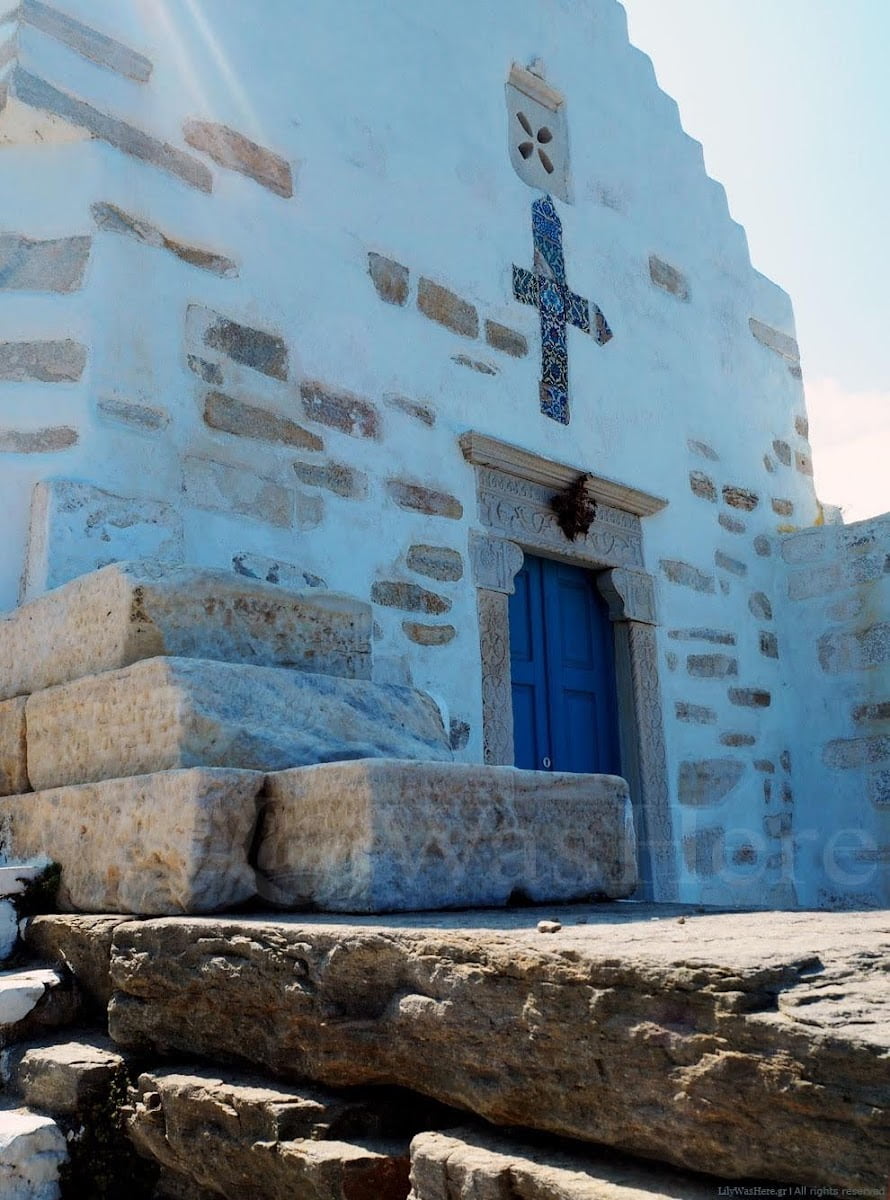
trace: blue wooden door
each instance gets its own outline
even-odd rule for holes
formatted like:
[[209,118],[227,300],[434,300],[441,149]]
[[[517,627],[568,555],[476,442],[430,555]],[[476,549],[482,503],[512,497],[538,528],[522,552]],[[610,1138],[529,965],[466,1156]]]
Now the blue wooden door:
[[613,636],[607,610],[589,571],[529,556],[516,578],[516,590],[509,603],[515,764],[522,768],[620,774],[618,745]]

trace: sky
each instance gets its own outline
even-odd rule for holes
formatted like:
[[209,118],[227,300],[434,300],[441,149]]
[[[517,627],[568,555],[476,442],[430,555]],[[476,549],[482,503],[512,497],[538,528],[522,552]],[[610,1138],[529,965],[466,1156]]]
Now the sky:
[[725,186],[732,215],[746,228],[753,265],[788,291],[794,303],[811,430],[817,491],[823,502],[841,506],[847,522],[890,511],[890,143],[890,0],[624,0],[631,41],[651,56],[660,86],[678,102],[684,129],[703,143],[707,171]]

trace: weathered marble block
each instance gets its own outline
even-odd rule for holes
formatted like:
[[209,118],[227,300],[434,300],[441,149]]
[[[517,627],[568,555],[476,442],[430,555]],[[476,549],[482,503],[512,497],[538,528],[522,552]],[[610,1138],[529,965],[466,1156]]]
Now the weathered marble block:
[[366,602],[314,589],[305,594],[222,570],[164,565],[149,561],[113,564],[67,583],[26,604],[0,620],[0,700],[161,655],[221,660],[299,669],[354,678],[370,678],[371,607]]
[[439,711],[429,696],[410,688],[277,668],[170,657],[146,660],[117,671],[91,676],[32,695],[26,706],[29,776],[35,790],[191,767],[208,766],[274,771],[312,763],[367,757],[394,757],[450,760],[451,754]]
[[200,769],[177,771],[52,790],[0,800],[0,854],[11,857],[42,853],[62,867],[57,903],[63,911],[163,914],[211,912],[237,905],[255,894],[254,874],[247,861],[254,830],[263,776],[250,771]]
[[596,895],[619,899],[632,894],[637,880],[634,829],[627,783],[614,776],[523,771],[510,767],[372,759],[311,766],[268,776],[257,854],[258,890],[262,897],[280,906],[360,913],[505,905],[512,897],[535,902],[571,901]]
[[25,697],[19,697],[15,699],[0,702],[0,796],[28,792],[30,788],[27,771],[26,737],[25,724]]

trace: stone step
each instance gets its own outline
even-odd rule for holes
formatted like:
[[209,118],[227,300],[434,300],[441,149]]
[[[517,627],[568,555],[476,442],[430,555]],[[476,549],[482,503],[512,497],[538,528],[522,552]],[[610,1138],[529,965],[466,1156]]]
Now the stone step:
[[89,675],[124,667],[140,660],[165,655],[294,668],[352,678],[370,678],[371,640],[371,605],[347,596],[312,589],[302,593],[228,571],[142,562],[113,564],[71,581],[27,603],[0,620],[0,700],[25,695]]
[[242,903],[255,895],[255,874],[248,861],[264,776],[250,771],[195,768],[55,789],[0,800],[0,824],[8,852],[24,857],[42,852],[62,868],[56,904],[64,910],[157,914],[216,911]]
[[126,1082],[126,1067],[124,1059],[107,1037],[94,1031],[66,1031],[62,1037],[14,1046],[7,1049],[0,1060],[0,1073],[5,1092],[15,1094],[27,1107],[46,1113],[55,1118],[70,1118],[82,1113],[110,1094],[116,1083],[124,1093]]
[[300,768],[268,775],[256,855],[259,896],[285,908],[313,907],[323,911],[371,912],[503,905],[518,897],[527,902],[567,902],[596,896],[627,897],[636,887],[635,837],[627,784],[618,777],[525,771],[509,767],[373,759]]
[[[124,1048],[246,1061],[285,1077],[340,1087],[392,1083],[458,1106],[490,1121],[587,1141],[722,1177],[855,1189],[885,1189],[890,1149],[890,1006],[882,964],[890,958],[890,929],[884,913],[666,913],[660,920],[657,906],[622,904],[393,917],[191,917],[123,923],[113,932],[110,1036]],[[541,917],[562,920],[555,932],[539,932]]]
[[145,774],[181,767],[227,767],[268,771],[343,759],[382,757],[450,760],[451,754],[440,713],[429,696],[410,688],[277,668],[171,657],[149,659],[117,671],[91,676],[32,695],[27,704],[27,744],[29,781],[35,790]]
[[162,1165],[175,1179],[234,1200],[285,1200],[300,1195],[319,1200],[405,1200],[408,1190],[408,1134],[386,1136],[386,1125],[399,1120],[399,1114],[374,1107],[372,1103],[350,1099],[308,1087],[294,1088],[228,1072],[222,1074],[209,1070],[165,1068],[144,1073],[138,1079],[127,1129],[138,1152]]
[[[718,1194],[718,1181],[694,1177],[653,1163],[645,1164],[594,1149],[587,1153],[538,1147],[501,1136],[464,1129],[450,1131],[420,1133],[411,1144],[411,1189],[410,1200],[509,1200],[713,1200]],[[740,1187],[738,1195],[766,1194]]]
[[7,1046],[48,1028],[71,1024],[78,1016],[78,997],[72,979],[61,971],[52,967],[36,966],[25,969],[0,971],[0,1046]]
[[0,1103],[0,1196],[5,1200],[56,1200],[60,1196],[59,1169],[67,1159],[67,1144],[63,1132],[50,1117],[38,1114],[26,1108],[9,1106]]

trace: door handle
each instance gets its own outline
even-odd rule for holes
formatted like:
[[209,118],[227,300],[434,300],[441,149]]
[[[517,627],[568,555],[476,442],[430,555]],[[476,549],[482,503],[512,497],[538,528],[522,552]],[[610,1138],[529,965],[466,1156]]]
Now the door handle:
[[542,765],[543,769],[549,770],[552,766],[550,757],[544,757],[542,760]]

